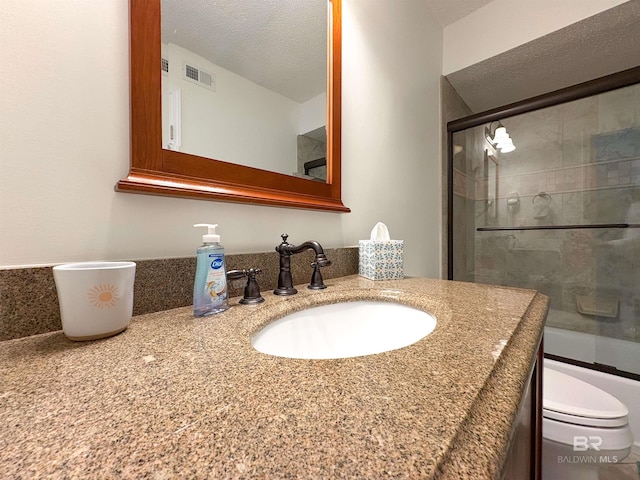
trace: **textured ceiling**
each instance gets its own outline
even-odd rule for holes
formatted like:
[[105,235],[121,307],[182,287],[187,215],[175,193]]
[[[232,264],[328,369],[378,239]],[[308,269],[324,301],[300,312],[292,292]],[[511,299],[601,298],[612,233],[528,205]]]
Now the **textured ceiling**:
[[[162,0],[162,39],[164,43],[172,42],[262,86],[299,102],[304,102],[326,91],[326,77],[327,15],[326,0]],[[492,0],[424,0],[443,27],[486,5]]]
[[632,0],[479,63],[451,74],[446,77],[473,112],[480,112],[508,104],[640,65],[640,0]]
[[[172,42],[194,52],[218,65],[298,102],[304,102],[326,90],[327,8],[324,0],[162,0],[162,28],[163,42]],[[479,112],[535,96],[629,68],[640,65],[640,0],[633,0],[447,76],[450,82],[473,111]],[[486,5],[492,0],[424,0],[441,25],[445,26]]]
[[172,42],[262,86],[298,102],[304,102],[326,91],[327,25],[327,0],[214,0],[162,0],[162,39],[164,43]]

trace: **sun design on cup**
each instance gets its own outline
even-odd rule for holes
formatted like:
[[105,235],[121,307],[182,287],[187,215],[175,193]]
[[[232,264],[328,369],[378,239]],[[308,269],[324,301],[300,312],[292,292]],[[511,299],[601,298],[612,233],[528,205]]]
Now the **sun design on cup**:
[[111,308],[115,307],[116,302],[119,298],[119,293],[116,286],[109,284],[100,284],[91,288],[87,293],[90,303],[99,308]]

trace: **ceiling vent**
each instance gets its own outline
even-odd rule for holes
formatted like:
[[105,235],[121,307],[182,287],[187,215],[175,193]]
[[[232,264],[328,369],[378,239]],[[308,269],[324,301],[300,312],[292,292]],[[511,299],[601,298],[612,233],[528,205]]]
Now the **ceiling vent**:
[[204,87],[214,91],[216,90],[216,85],[215,74],[210,73],[188,64],[184,64],[183,73],[183,78],[186,80]]

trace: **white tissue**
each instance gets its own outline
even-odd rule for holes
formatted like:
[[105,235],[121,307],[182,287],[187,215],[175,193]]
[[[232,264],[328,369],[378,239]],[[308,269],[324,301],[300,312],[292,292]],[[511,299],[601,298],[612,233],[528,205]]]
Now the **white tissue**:
[[370,236],[370,240],[379,241],[389,241],[390,239],[389,232],[387,227],[383,222],[378,222],[374,227],[371,232]]

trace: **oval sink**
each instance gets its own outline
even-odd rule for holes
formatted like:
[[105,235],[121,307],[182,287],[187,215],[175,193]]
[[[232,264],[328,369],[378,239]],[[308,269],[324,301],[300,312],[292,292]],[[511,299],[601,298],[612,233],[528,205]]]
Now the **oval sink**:
[[251,342],[254,348],[263,353],[281,357],[304,359],[333,359],[354,357],[380,353],[405,347],[414,343],[428,335],[433,331],[437,323],[435,317],[423,311],[401,304],[377,301],[355,301],[319,306],[293,313],[271,323],[255,334]]

